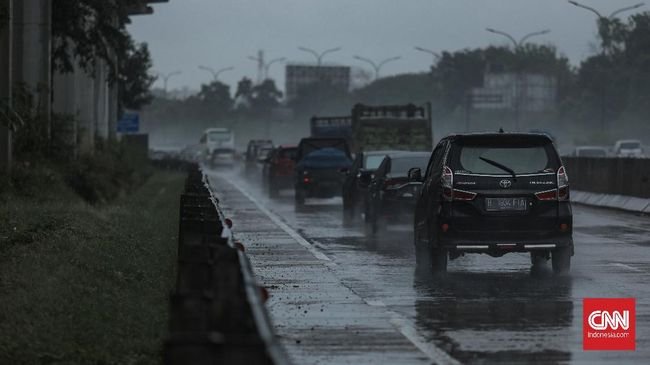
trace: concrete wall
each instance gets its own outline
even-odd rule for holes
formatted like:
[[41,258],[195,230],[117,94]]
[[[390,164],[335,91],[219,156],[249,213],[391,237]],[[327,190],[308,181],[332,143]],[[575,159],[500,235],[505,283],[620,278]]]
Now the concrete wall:
[[13,17],[13,83],[23,83],[34,96],[38,113],[49,121],[51,110],[50,94],[51,90],[51,26],[52,0],[23,0],[14,2]]
[[[12,66],[12,32],[13,26],[11,17],[6,24],[0,30],[0,107],[7,109],[5,107],[11,105]],[[11,169],[12,155],[12,141],[11,130],[1,122],[0,125],[0,172]],[[6,8],[10,17],[12,16],[12,0],[0,0],[0,5]]]
[[563,161],[567,169],[572,189],[587,192],[616,195],[620,195],[644,198],[650,198],[650,159],[620,158],[586,158],[564,157]]
[[117,98],[116,87],[108,82],[109,77],[109,68],[105,62],[98,60],[96,65],[94,74],[90,75],[83,69],[77,66],[73,73],[55,73],[54,80],[53,111],[62,114],[73,115],[77,121],[75,128],[75,140],[78,144],[79,153],[90,153],[94,148],[95,137],[105,139],[114,137],[115,122],[117,118]]

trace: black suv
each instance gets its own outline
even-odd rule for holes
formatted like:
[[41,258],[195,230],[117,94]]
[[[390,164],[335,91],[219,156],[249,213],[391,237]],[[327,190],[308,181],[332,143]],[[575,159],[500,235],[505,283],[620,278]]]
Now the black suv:
[[343,203],[343,220],[344,224],[349,224],[354,222],[360,215],[363,208],[366,191],[371,181],[371,176],[381,163],[385,156],[396,151],[370,151],[366,152],[361,152],[357,153],[350,169],[344,169],[345,178],[342,191]]
[[410,168],[416,167],[421,170],[426,168],[431,152],[410,152],[402,151],[400,152],[391,152],[386,155],[379,166],[372,175],[372,179],[366,192],[364,210],[365,222],[368,233],[376,234],[380,228],[394,222],[412,222],[415,204],[421,185],[416,182],[409,181],[408,173]]
[[455,135],[444,138],[433,151],[425,175],[417,168],[409,170],[409,178],[413,181],[421,181],[423,185],[416,206],[414,226],[414,239],[418,257],[430,259],[434,272],[446,272],[448,258],[454,259],[466,253],[485,253],[497,258],[511,252],[530,252],[532,264],[551,258],[554,273],[568,273],[574,250],[572,236],[572,212],[569,196],[569,183],[566,171],[551,139],[544,134],[532,134],[496,133]]

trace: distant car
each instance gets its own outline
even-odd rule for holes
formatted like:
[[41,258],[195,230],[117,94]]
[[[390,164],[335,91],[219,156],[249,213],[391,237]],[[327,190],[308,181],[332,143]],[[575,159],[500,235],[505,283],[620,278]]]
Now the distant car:
[[344,139],[326,139],[311,138],[302,140],[297,150],[297,161],[294,177],[295,199],[296,207],[303,206],[307,197],[328,198],[340,195],[342,190],[343,176],[340,172],[343,169],[349,169],[352,163],[347,143]]
[[574,149],[572,156],[577,157],[601,158],[608,157],[608,149],[604,147],[592,146],[579,146]]
[[529,252],[533,263],[551,259],[553,271],[559,274],[568,273],[574,249],[572,236],[573,222],[567,173],[550,138],[539,134],[509,133],[453,135],[442,139],[433,152],[424,176],[421,169],[414,169],[409,172],[411,181],[421,181],[423,186],[416,205],[414,225],[414,240],[418,259],[428,260],[434,272],[446,272],[448,259],[454,259],[467,253],[481,253],[499,257],[511,252]]
[[289,146],[283,145],[275,148],[269,155],[265,162],[262,175],[270,197],[277,197],[280,190],[293,187],[293,182],[295,165],[295,161],[297,150],[297,146]]
[[342,189],[343,205],[343,219],[345,224],[350,224],[359,216],[363,208],[366,191],[371,181],[371,175],[379,166],[387,154],[397,152],[395,151],[370,151],[366,152],[361,152],[357,153],[350,169],[342,171],[345,176]]
[[417,182],[409,181],[408,173],[411,168],[425,169],[429,160],[431,152],[393,152],[385,156],[379,166],[372,175],[372,180],[367,190],[364,207],[365,222],[371,233],[377,233],[380,226],[384,226],[392,222],[403,222],[412,221],[415,204],[421,185]]
[[257,170],[258,165],[258,161],[260,157],[260,150],[264,148],[271,149],[273,145],[272,141],[267,139],[259,139],[255,140],[251,140],[249,141],[245,155],[245,172],[247,175]]
[[265,163],[272,152],[273,152],[274,148],[273,146],[262,146],[258,149],[256,162],[259,169],[264,167]]
[[211,166],[216,167],[233,167],[235,163],[236,159],[236,154],[234,149],[228,148],[217,148],[213,150],[210,160]]
[[618,157],[632,157],[637,158],[644,157],[644,152],[643,147],[641,141],[637,140],[620,140],[615,143],[614,149],[614,154]]

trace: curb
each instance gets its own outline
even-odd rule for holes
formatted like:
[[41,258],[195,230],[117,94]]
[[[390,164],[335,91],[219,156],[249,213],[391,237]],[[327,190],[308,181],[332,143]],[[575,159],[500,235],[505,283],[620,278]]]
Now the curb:
[[650,199],[629,196],[597,193],[573,190],[571,193],[571,201],[574,203],[597,207],[615,209],[638,213],[650,214]]

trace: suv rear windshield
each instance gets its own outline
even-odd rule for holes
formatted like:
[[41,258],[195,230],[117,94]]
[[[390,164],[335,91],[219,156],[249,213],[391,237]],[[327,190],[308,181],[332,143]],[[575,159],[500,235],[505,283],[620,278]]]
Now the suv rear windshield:
[[510,170],[517,174],[530,174],[556,171],[560,165],[550,141],[546,143],[535,140],[528,142],[523,139],[511,140],[499,140],[494,138],[490,140],[464,141],[457,146],[456,152],[452,158],[454,170],[468,173],[483,174],[508,175]]

